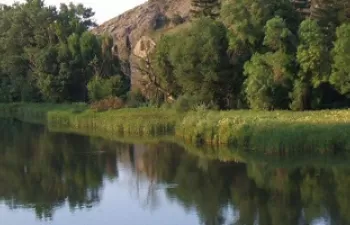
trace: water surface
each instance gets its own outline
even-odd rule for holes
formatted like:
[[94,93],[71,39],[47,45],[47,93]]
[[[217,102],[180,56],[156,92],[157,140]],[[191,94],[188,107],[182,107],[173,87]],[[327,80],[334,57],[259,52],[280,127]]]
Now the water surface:
[[254,157],[234,162],[218,160],[194,156],[176,144],[162,142],[151,144],[128,144],[79,135],[50,132],[46,127],[7,120],[0,120],[0,225],[39,225],[43,224],[54,225],[110,225],[114,224],[137,225],[217,225],[226,224],[249,225],[265,225],[350,224],[350,165],[345,157],[322,156],[315,164],[312,156],[308,160],[290,163],[284,159],[275,158],[269,159]]

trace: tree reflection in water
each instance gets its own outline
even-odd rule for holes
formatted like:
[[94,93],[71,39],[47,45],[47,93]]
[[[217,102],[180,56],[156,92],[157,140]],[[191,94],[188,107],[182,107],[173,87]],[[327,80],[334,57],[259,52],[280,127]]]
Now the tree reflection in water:
[[13,210],[22,207],[34,209],[39,218],[50,219],[57,208],[63,207],[67,203],[71,210],[93,207],[101,202],[101,194],[107,181],[112,182],[118,180],[121,169],[126,170],[127,179],[120,181],[130,189],[130,197],[139,198],[140,207],[156,211],[160,207],[168,207],[159,201],[159,193],[164,192],[170,202],[179,204],[188,211],[195,210],[202,224],[209,225],[234,224],[241,225],[281,225],[310,224],[314,221],[324,219],[330,224],[350,224],[350,193],[350,165],[343,163],[312,164],[312,161],[297,166],[289,165],[287,160],[282,166],[266,162],[263,157],[243,162],[224,162],[189,154],[176,144],[164,143],[137,145],[124,144],[101,139],[70,134],[52,133],[42,126],[30,125],[14,121],[0,121],[0,163],[0,200]]

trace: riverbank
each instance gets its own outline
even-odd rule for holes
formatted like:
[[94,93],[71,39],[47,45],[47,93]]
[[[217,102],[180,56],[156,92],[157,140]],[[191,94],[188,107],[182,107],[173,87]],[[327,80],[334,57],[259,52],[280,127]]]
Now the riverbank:
[[97,112],[91,109],[85,104],[22,104],[16,103],[18,104],[0,104],[0,117],[15,118],[27,122],[43,124],[55,129],[69,129],[79,131],[89,132],[90,131],[102,133],[106,132],[110,134],[125,135],[152,136],[170,134],[174,133],[175,124],[178,117],[175,111],[169,110],[161,110],[153,108],[145,108],[112,110],[101,112]]
[[86,104],[69,104],[65,105],[43,104],[26,104],[0,104],[0,117],[14,118],[28,122],[46,124],[49,128],[62,130],[66,129],[72,132],[79,132],[110,136],[123,137],[131,136],[138,137],[174,136],[191,144],[211,146],[215,148],[221,146],[228,146],[247,151],[262,151],[267,154],[313,151],[321,153],[343,151],[350,151],[350,110],[332,110],[301,112],[282,111],[264,112],[243,110],[235,111],[198,111],[179,114],[170,109],[147,108],[125,109],[97,112],[90,110]]

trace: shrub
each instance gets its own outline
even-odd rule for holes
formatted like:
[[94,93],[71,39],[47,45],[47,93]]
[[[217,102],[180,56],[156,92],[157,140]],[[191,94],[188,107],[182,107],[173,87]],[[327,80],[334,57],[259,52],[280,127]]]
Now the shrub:
[[124,76],[116,75],[118,76],[113,76],[109,78],[109,80],[112,86],[112,94],[113,96],[117,96],[120,98],[124,100],[126,100],[128,91],[130,90],[130,79],[128,76]]
[[192,110],[193,110],[199,105],[198,102],[197,98],[193,96],[187,95],[183,95],[178,98],[174,104],[174,107],[177,112],[186,112]]
[[99,76],[94,76],[87,85],[89,98],[92,101],[96,101],[104,99],[108,97],[109,96],[117,96],[125,100],[126,98],[126,94],[130,88],[130,79],[126,76],[115,75],[108,78],[102,78]]
[[111,109],[119,109],[124,107],[124,103],[120,98],[116,97],[113,97],[111,96],[105,99],[94,102],[90,105],[90,108],[96,111],[105,111]]
[[127,95],[127,106],[131,108],[137,108],[146,104],[147,100],[146,99],[143,95],[140,90],[132,90],[134,91],[130,91]]
[[92,79],[91,79],[87,86],[88,90],[88,95],[91,101],[98,101],[112,95],[113,91],[113,86],[111,81],[110,83],[110,79],[104,79],[98,76],[96,76]]

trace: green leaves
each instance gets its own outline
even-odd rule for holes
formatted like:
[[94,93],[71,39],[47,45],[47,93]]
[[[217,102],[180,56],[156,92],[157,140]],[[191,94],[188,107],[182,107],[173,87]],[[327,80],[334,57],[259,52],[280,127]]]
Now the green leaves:
[[291,69],[293,60],[293,56],[289,54],[288,50],[291,42],[294,37],[291,31],[287,27],[283,19],[276,17],[266,22],[264,44],[270,51],[263,54],[255,53],[251,59],[245,63],[244,72],[247,77],[245,84],[245,89],[249,106],[254,109],[260,109],[269,110],[288,107],[288,94],[292,77]]
[[[124,76],[120,72],[119,58],[112,54],[113,40],[109,37],[97,37],[88,30],[95,25],[92,20],[93,12],[90,8],[86,8],[82,5],[69,5],[61,4],[59,12],[55,7],[45,7],[43,0],[31,0],[21,4],[17,3],[10,7],[0,7],[0,83],[4,88],[3,93],[9,101],[48,101],[53,102],[76,101],[87,101],[87,89],[86,85],[95,74],[105,77],[116,76]],[[115,92],[124,95],[129,81],[124,78],[118,78],[125,83],[120,85],[123,93]]]
[[293,42],[293,36],[292,32],[288,29],[286,24],[284,20],[283,19],[279,17],[275,17],[267,22],[265,26],[265,37],[263,43],[264,45],[268,47],[272,50],[280,50],[287,51],[288,44]]
[[314,87],[318,87],[322,82],[327,82],[327,76],[329,73],[329,53],[326,44],[326,38],[317,22],[309,19],[302,22],[300,26],[299,33],[299,37],[300,41],[297,52],[297,59],[300,66],[300,75],[305,78],[301,78],[303,79],[310,80]]
[[[180,95],[186,94],[196,96],[201,103],[218,105],[226,93],[230,81],[229,70],[229,62],[226,51],[228,45],[226,37],[226,28],[220,23],[207,18],[203,18],[194,22],[191,28],[187,30],[178,36],[164,37],[158,45],[157,50],[155,54],[156,66],[161,74],[160,76],[163,82],[170,82],[168,86],[175,92],[181,90]],[[176,86],[172,84],[176,82]]]
[[330,58],[326,38],[321,28],[315,20],[307,19],[300,24],[298,35],[299,35],[299,44],[297,50],[296,58],[299,65],[299,72],[296,78],[292,98],[292,108],[300,110],[311,109],[312,97],[312,89],[315,89],[321,86],[321,84],[328,82],[328,77],[330,73]]
[[344,24],[338,28],[336,33],[337,37],[336,42],[335,40],[333,52],[334,62],[332,70],[332,74],[330,80],[331,82],[341,93],[350,97],[350,41],[349,37],[350,33],[350,24]]
[[290,63],[290,58],[283,52],[280,51],[275,53],[258,54],[254,54],[251,60],[244,65],[245,73],[247,77],[245,84],[245,89],[249,106],[253,109],[261,109],[268,110],[288,107],[288,82],[290,78],[290,72],[287,70]]

